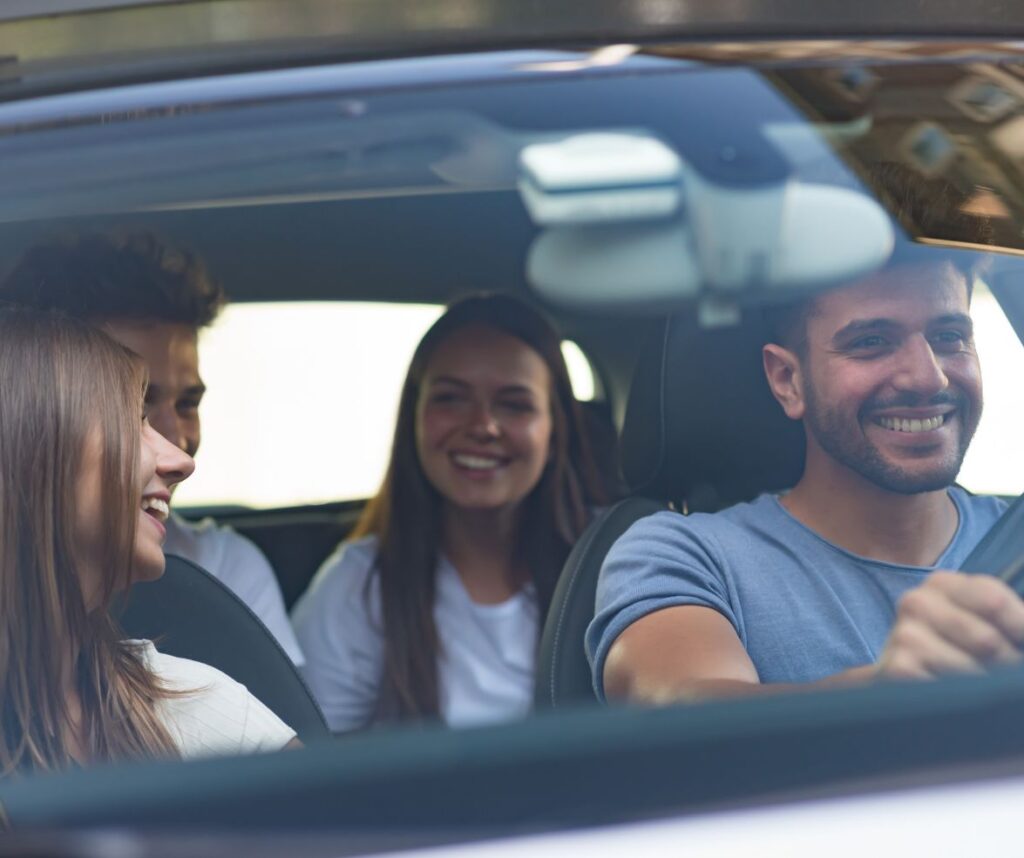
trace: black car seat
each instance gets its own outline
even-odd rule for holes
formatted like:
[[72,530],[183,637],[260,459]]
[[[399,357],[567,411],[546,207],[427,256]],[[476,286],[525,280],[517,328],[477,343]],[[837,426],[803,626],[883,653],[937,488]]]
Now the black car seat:
[[593,615],[598,574],[610,545],[634,522],[658,510],[713,511],[768,491],[789,488],[798,480],[803,465],[804,437],[801,425],[787,419],[766,385],[760,357],[767,330],[758,312],[731,327],[704,329],[691,314],[668,318],[660,337],[644,346],[634,374],[620,444],[623,472],[632,495],[612,506],[595,519],[570,554],[557,585],[541,637],[534,701],[539,708],[554,708],[594,701],[590,669],[583,648],[583,634]]
[[294,665],[273,636],[245,603],[221,582],[189,560],[168,554],[165,574],[155,581],[136,584],[114,609],[128,638],[154,640],[161,652],[202,662],[215,667],[242,684],[293,729],[305,744],[331,735],[322,713]]
[[618,449],[618,435],[612,415],[610,405],[607,401],[580,401],[579,405],[583,424],[583,429],[587,435],[590,450],[606,500],[609,504],[621,499],[629,494],[622,472]]
[[634,376],[620,446],[624,473],[632,492],[665,501],[687,512],[718,510],[768,491],[792,487],[801,475],[805,445],[802,425],[787,418],[767,386],[760,354],[768,334],[760,312],[754,312],[735,326],[708,329],[700,327],[692,315],[671,317],[666,323],[663,338],[642,356]]

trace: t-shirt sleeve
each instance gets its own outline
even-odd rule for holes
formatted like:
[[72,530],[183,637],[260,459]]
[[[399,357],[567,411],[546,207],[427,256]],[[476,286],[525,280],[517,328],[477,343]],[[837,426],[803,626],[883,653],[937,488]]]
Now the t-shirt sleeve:
[[242,685],[235,683],[240,693],[245,695],[244,711],[245,715],[240,741],[242,753],[281,750],[297,736],[296,731],[287,726],[278,716]]
[[314,578],[309,588],[293,609],[292,623],[307,660],[301,671],[318,701],[332,731],[346,731],[366,726],[372,719],[377,701],[383,669],[384,646],[376,580],[368,582],[376,553],[365,543],[352,543],[342,545],[323,565]]
[[282,750],[296,736],[296,732],[287,725],[244,686],[220,671],[201,663],[154,653],[150,661],[171,693],[159,703],[164,721],[185,759]]
[[303,653],[288,618],[280,588],[273,570],[265,556],[254,543],[230,528],[218,528],[218,536],[223,543],[218,573],[218,577],[240,597],[260,619],[296,665],[301,666],[304,660]]
[[698,534],[692,524],[695,519],[708,520],[707,516],[685,516],[672,512],[660,512],[639,521],[630,527],[609,551],[601,570],[597,588],[595,617],[588,628],[585,640],[587,655],[592,667],[595,692],[604,701],[603,675],[604,665],[609,649],[626,628],[644,616],[667,607],[690,605],[709,607],[720,612],[737,628],[738,624],[731,604],[718,553],[710,534]]

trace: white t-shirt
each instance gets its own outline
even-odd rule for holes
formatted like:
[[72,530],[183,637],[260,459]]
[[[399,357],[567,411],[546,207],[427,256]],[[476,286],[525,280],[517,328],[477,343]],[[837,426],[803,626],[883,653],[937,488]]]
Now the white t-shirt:
[[245,602],[261,620],[296,665],[303,664],[303,655],[288,619],[279,585],[272,568],[263,554],[252,542],[228,527],[219,526],[209,517],[197,523],[189,522],[172,513],[166,524],[167,535],[164,545],[164,552],[179,555],[197,564],[223,583]]
[[243,686],[218,670],[202,663],[159,653],[150,641],[136,641],[140,646],[135,650],[139,657],[169,690],[185,691],[189,693],[162,699],[157,704],[157,710],[184,759],[280,750],[284,748],[297,734]]
[[[442,558],[437,571],[434,617],[442,650],[438,662],[440,710],[444,721],[451,726],[467,726],[516,718],[527,713],[532,704],[539,617],[536,593],[531,585],[504,602],[491,605],[473,603],[452,563]],[[327,559],[293,610],[292,620],[307,661],[302,671],[334,732],[366,726],[372,720],[383,672],[384,642],[378,577],[374,573],[368,591],[366,585],[376,558],[376,537],[343,544]]]

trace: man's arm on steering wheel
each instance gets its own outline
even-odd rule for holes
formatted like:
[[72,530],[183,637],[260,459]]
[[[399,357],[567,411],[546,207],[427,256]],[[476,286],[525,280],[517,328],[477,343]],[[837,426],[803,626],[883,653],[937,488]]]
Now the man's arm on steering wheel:
[[987,666],[1021,662],[1024,643],[1024,602],[1003,582],[993,576],[977,576],[945,571],[931,574],[922,585],[906,593],[899,602],[896,621],[877,663],[856,667],[811,684],[760,684],[757,672],[729,620],[711,608],[687,605],[667,608],[650,613],[628,626],[612,644],[604,665],[604,686],[607,697],[656,704],[679,700],[693,700],[859,683],[882,678],[930,678],[946,673],[983,671]]

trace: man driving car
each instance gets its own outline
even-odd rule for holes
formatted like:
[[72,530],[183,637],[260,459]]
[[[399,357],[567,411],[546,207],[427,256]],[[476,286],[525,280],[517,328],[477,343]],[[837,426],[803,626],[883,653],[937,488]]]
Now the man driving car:
[[981,378],[969,313],[970,281],[948,258],[903,263],[778,314],[773,341],[763,347],[764,372],[771,391],[789,418],[803,422],[807,439],[804,472],[796,487],[782,495],[766,495],[715,514],[660,513],[636,523],[612,548],[601,572],[595,618],[587,632],[587,647],[599,695],[650,703],[758,693],[775,689],[863,682],[883,678],[923,678],[1020,661],[1024,635],[1024,603],[998,578],[953,573],[1006,507],[997,499],[975,497],[953,484],[983,408]]

